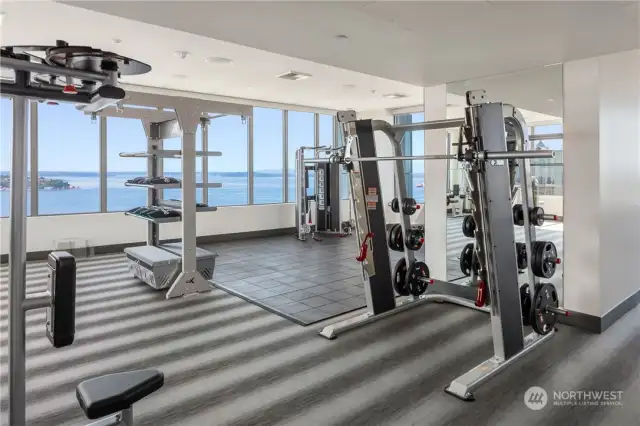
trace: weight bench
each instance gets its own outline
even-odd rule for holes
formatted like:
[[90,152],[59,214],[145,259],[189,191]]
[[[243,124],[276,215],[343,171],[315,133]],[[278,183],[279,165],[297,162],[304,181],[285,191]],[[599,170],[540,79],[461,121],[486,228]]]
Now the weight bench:
[[162,387],[164,383],[164,376],[162,372],[152,369],[147,369],[106,375],[86,380],[77,385],[76,394],[79,403],[88,418],[92,420],[101,419],[86,426],[112,426],[119,425],[134,426],[132,405]]

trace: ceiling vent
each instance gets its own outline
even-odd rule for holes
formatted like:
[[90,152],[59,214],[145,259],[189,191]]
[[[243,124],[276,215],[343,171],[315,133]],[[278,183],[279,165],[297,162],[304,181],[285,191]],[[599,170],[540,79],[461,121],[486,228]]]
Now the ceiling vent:
[[305,79],[311,77],[311,75],[309,74],[294,71],[290,71],[288,72],[277,76],[277,78],[288,80],[296,81]]
[[397,93],[393,93],[391,94],[385,94],[384,97],[390,99],[398,99],[405,98],[408,96],[406,95]]

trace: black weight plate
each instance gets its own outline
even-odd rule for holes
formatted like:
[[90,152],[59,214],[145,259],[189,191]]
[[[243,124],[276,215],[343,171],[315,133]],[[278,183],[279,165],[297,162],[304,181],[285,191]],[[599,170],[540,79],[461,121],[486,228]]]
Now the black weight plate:
[[522,321],[524,326],[531,326],[531,305],[530,288],[528,284],[523,284],[520,288],[520,297],[521,305]]
[[464,219],[462,225],[462,231],[465,236],[469,238],[473,238],[475,233],[476,225],[474,217],[471,215],[467,215]]
[[396,292],[397,293],[402,296],[406,296],[410,295],[408,288],[406,284],[406,276],[407,270],[406,265],[406,261],[404,258],[400,258],[394,267],[393,274],[393,287]]
[[418,229],[412,228],[407,231],[407,236],[405,240],[406,247],[410,250],[417,251],[422,247],[423,243],[424,234]]
[[421,278],[429,278],[430,273],[428,268],[425,263],[420,261],[415,261],[412,265],[407,271],[405,280],[410,294],[414,296],[419,296],[425,293],[429,283],[423,281]]
[[417,208],[417,203],[415,199],[413,198],[405,198],[403,201],[403,207],[402,207],[404,215],[412,215],[416,212]]
[[386,224],[385,228],[386,230],[387,243],[389,248],[392,249],[392,240],[393,230],[396,225],[399,225],[397,224]]
[[557,250],[554,244],[548,241],[537,241],[532,248],[532,257],[534,262],[531,265],[533,274],[542,278],[551,278],[556,272]]
[[400,209],[399,208],[399,202],[397,198],[394,198],[391,203],[391,208],[394,213],[399,213]]
[[541,335],[545,335],[551,332],[554,328],[557,318],[555,313],[546,310],[547,307],[558,307],[559,301],[556,289],[552,284],[539,284],[535,286],[534,309],[530,322],[532,327],[535,332]]
[[392,247],[391,245],[392,250],[400,252],[403,252],[404,250],[403,246],[404,244],[402,236],[402,228],[401,224],[397,224],[394,228],[392,232]]
[[460,269],[462,273],[466,276],[470,276],[472,271],[472,265],[473,255],[474,243],[468,243],[463,249],[460,256]]
[[527,268],[528,264],[527,260],[526,247],[525,243],[516,243],[515,248],[516,246],[516,253],[517,265],[519,270],[523,270]]
[[523,208],[521,204],[517,204],[513,206],[513,211],[512,209],[514,225],[523,226],[524,226],[524,223]]
[[532,225],[537,226],[542,226],[544,223],[544,210],[540,207],[535,207],[531,209],[530,214],[530,221]]

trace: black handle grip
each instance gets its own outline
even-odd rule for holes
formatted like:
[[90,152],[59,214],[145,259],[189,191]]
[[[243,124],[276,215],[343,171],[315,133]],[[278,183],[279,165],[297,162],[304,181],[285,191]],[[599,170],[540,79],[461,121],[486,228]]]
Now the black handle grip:
[[64,251],[50,252],[48,257],[49,275],[49,291],[51,294],[51,307],[47,309],[47,320],[46,333],[47,337],[53,346],[59,348],[73,344],[75,332],[75,307],[76,285],[76,264],[74,256]]

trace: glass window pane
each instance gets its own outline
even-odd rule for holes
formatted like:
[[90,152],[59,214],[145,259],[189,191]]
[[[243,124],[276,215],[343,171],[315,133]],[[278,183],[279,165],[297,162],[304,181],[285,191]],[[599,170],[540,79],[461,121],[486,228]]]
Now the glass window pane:
[[143,158],[123,158],[118,155],[122,152],[145,152],[147,148],[147,140],[141,120],[112,117],[107,117],[107,211],[124,211],[147,204],[147,191],[140,188],[123,186],[126,181],[134,178],[147,176],[147,160]]
[[[8,217],[10,209],[10,184],[11,158],[13,123],[13,104],[11,99],[2,97],[0,101],[0,217]],[[27,190],[30,192],[30,165],[31,161],[30,152],[30,138],[28,134],[27,139]],[[31,203],[30,194],[28,193],[26,202],[27,210],[27,215],[31,215]],[[27,124],[27,128],[29,128],[29,117]]]
[[331,115],[319,114],[319,145],[333,147],[334,136],[334,132],[333,123],[334,117]]
[[209,127],[208,140],[208,150],[222,152],[222,157],[208,157],[208,179],[210,183],[222,183],[222,188],[208,188],[209,205],[215,206],[244,205],[248,204],[248,170],[247,166],[248,150],[248,125],[238,116],[225,116],[212,120]]
[[283,116],[282,110],[255,107],[253,111],[253,142],[254,204],[279,203],[283,202]]
[[[410,181],[411,185],[410,195],[420,203],[424,203],[424,190],[422,187],[424,184],[424,160],[412,160]],[[413,131],[411,141],[412,145],[411,150],[411,156],[424,155],[424,131]],[[424,122],[424,112],[411,114],[411,123]]]
[[38,104],[38,120],[39,214],[60,214],[98,212],[100,208],[99,143],[99,122],[92,123],[90,117],[77,110],[73,104],[63,104],[57,105]]
[[[314,113],[290,111],[288,115],[288,193],[287,202],[294,202],[296,198],[295,189],[295,151],[302,146],[314,146]],[[306,157],[312,157],[314,153],[310,150]]]

